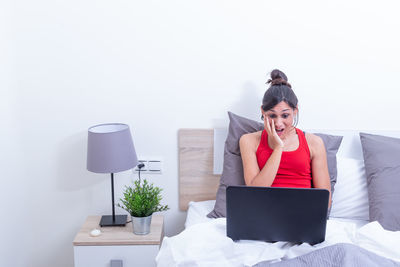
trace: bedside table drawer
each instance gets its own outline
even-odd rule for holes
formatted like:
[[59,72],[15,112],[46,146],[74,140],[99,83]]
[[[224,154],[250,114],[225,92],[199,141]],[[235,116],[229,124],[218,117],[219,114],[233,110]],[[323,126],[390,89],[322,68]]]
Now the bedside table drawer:
[[148,267],[156,266],[155,258],[159,250],[159,245],[130,245],[128,246],[74,246],[74,261],[75,267],[110,267],[111,260],[121,260],[123,263],[123,267],[138,266],[142,267],[150,266]]

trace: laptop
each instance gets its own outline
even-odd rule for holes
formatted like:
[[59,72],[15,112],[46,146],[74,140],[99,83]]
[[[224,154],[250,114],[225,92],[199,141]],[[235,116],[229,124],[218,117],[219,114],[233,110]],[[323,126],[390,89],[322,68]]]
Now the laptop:
[[285,241],[299,243],[306,242],[310,244],[316,244],[325,241],[326,226],[328,209],[329,190],[323,189],[318,189],[263,187],[242,186],[229,186],[226,191],[226,204],[227,236],[234,240],[242,240]]

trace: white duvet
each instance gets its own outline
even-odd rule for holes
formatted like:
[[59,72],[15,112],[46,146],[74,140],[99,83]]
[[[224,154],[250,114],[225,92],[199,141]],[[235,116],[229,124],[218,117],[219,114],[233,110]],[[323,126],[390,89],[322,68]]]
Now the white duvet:
[[312,246],[306,243],[300,245],[296,245],[286,242],[281,242],[271,243],[259,241],[240,241],[234,242],[226,236],[226,218],[220,218],[205,221],[189,226],[181,233],[172,237],[165,237],[156,259],[157,267],[173,266],[250,266],[262,261],[270,260],[272,262],[293,258],[310,252],[314,250],[338,243],[349,243],[354,244],[382,256],[396,261],[400,261],[400,231],[395,232],[384,230],[378,222],[373,222],[363,225],[363,223],[331,219],[327,221],[326,237],[325,241],[319,244]]

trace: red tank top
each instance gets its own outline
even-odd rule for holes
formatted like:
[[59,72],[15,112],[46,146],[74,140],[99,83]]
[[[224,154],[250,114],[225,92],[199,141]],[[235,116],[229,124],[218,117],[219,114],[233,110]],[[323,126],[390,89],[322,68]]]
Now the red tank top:
[[[299,141],[299,145],[297,149],[293,151],[283,151],[282,154],[280,164],[274,181],[271,187],[283,187],[306,188],[311,188],[312,181],[310,152],[304,133],[299,129],[295,128]],[[268,144],[268,133],[263,129],[260,143],[257,149],[256,154],[258,165],[261,170],[263,168],[273,151]]]

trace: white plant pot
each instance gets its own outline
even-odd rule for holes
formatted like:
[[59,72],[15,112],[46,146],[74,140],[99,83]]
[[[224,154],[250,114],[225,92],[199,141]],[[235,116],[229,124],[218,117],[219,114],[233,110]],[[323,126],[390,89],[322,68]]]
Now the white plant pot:
[[151,223],[152,215],[151,215],[147,217],[137,217],[131,216],[131,218],[133,226],[133,233],[139,235],[145,235],[150,233],[150,227]]

